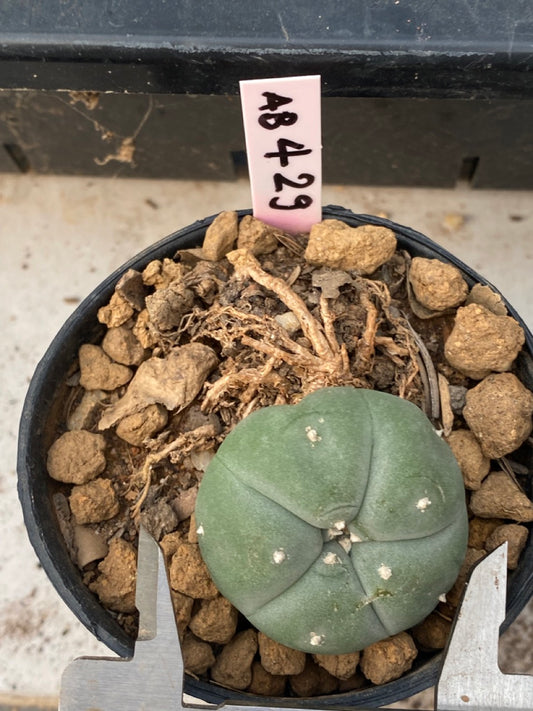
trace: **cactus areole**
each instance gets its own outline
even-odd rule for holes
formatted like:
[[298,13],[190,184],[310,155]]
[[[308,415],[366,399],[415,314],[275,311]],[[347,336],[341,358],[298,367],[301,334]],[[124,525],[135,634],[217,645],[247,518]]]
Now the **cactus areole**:
[[196,521],[201,552],[219,591],[239,609],[255,627],[280,643],[307,652],[331,654],[349,653],[409,628],[425,618],[454,583],[465,554],[468,531],[464,487],[459,467],[448,445],[442,441],[423,412],[413,404],[387,393],[349,387],[331,387],[314,392],[295,405],[270,406],[250,414],[228,435],[209,466],[200,485],[196,508]]

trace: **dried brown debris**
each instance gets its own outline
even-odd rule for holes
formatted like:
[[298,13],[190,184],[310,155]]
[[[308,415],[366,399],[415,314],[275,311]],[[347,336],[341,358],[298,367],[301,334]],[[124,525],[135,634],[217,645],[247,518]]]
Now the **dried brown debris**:
[[218,596],[213,599],[206,600],[202,600],[199,608],[192,618],[189,625],[190,629],[196,636],[205,641],[218,644],[227,644],[234,636],[236,631],[238,619],[238,613],[231,603],[222,596]]
[[136,551],[131,544],[122,539],[115,539],[110,543],[108,554],[98,567],[100,574],[96,581],[91,585],[91,589],[97,594],[103,604],[115,611],[130,613],[135,612],[135,596],[137,561]]
[[153,437],[164,428],[168,421],[168,410],[157,402],[149,405],[139,412],[126,416],[119,421],[116,428],[116,432],[119,437],[132,445],[139,447],[148,439]]
[[181,648],[184,661],[185,670],[190,673],[197,675],[205,674],[210,667],[215,663],[215,655],[210,645],[197,638],[191,633],[186,633],[181,642]]
[[165,499],[157,499],[144,507],[140,515],[140,521],[153,538],[159,540],[165,535],[173,532],[177,526],[178,522],[178,518],[176,513],[170,504]]
[[76,550],[76,558],[79,568],[82,569],[88,564],[105,558],[109,550],[109,546],[103,535],[100,534],[91,527],[83,525],[77,525],[73,526],[74,543]]
[[113,391],[129,382],[132,377],[132,371],[128,367],[121,364],[113,362],[101,347],[93,344],[83,344],[79,350],[80,380],[80,385],[89,391],[96,390]]
[[419,647],[425,650],[431,650],[442,649],[445,647],[448,640],[452,624],[451,620],[446,618],[437,612],[433,612],[423,622],[416,626],[411,631],[414,639]]
[[218,597],[218,592],[211,578],[207,567],[202,558],[197,544],[185,542],[179,545],[178,549],[172,558],[169,574],[171,587],[175,590],[183,593],[193,598],[212,599]]
[[467,393],[463,415],[468,425],[475,435],[485,456],[495,460],[514,451],[525,441],[532,431],[533,395],[513,373],[491,374]]
[[265,670],[259,661],[254,661],[252,665],[252,680],[247,691],[253,694],[272,697],[273,696],[283,696],[285,692],[287,676],[281,675],[275,675],[271,674]]
[[114,290],[136,311],[141,311],[145,305],[145,292],[142,274],[134,269],[128,269],[120,278]]
[[481,560],[486,554],[486,550],[474,548],[469,546],[461,568],[457,578],[451,590],[446,593],[446,604],[452,608],[456,608],[460,600],[463,593],[465,584],[475,564]]
[[133,333],[131,329],[123,325],[117,327],[108,329],[102,341],[102,349],[114,362],[128,366],[137,366],[141,363],[145,356],[145,350]]
[[178,279],[171,282],[168,286],[156,290],[153,294],[146,297],[146,308],[150,321],[158,331],[168,331],[179,326],[184,315],[191,311],[194,301],[194,295],[191,289],[186,286],[182,280]]
[[335,677],[342,680],[346,680],[350,678],[355,674],[360,658],[360,652],[350,653],[334,655],[317,654],[313,655],[315,661],[330,674]]
[[73,486],[69,499],[70,508],[75,519],[78,524],[85,524],[96,523],[110,519],[117,515],[119,511],[119,503],[117,497],[110,480],[99,477],[84,484]]
[[237,245],[238,249],[243,249],[249,251],[252,255],[257,256],[271,253],[279,246],[278,237],[281,235],[279,230],[274,229],[260,220],[250,215],[246,215],[242,219],[239,225]]
[[519,559],[528,539],[529,531],[526,526],[512,523],[503,525],[496,527],[486,541],[485,547],[488,553],[493,551],[506,541],[508,545],[507,552],[507,565],[510,570],[515,570],[518,566]]
[[480,284],[478,283],[473,285],[464,304],[467,305],[474,303],[480,305],[497,315],[502,316],[508,315],[507,309],[501,295],[492,290],[489,286]]
[[171,590],[171,596],[179,634],[182,641],[183,642],[184,635],[191,620],[194,603],[194,599],[184,594],[174,590]]
[[285,646],[271,639],[263,633],[259,631],[258,636],[259,652],[262,666],[268,673],[276,675],[291,675],[300,674],[304,670],[306,659],[306,654],[300,651]]
[[455,266],[444,263],[437,259],[431,259],[416,257],[412,260],[409,275],[409,280],[416,298],[422,306],[432,311],[445,311],[458,306],[465,301],[469,291],[468,285],[462,276],[461,272]]
[[528,522],[533,521],[533,504],[512,478],[505,471],[493,471],[484,481],[478,491],[473,492],[470,501],[470,509],[477,516],[481,517],[509,519],[516,522]]
[[445,354],[449,364],[472,379],[481,380],[493,372],[504,372],[510,369],[525,341],[524,331],[513,317],[497,315],[483,306],[474,303],[457,309],[454,327],[445,345]]
[[220,261],[233,247],[237,239],[239,230],[237,213],[233,211],[225,211],[218,214],[206,231],[202,247],[202,255],[204,259],[211,261]]
[[166,288],[174,281],[179,280],[184,278],[186,271],[183,265],[170,258],[165,258],[162,260],[153,260],[146,266],[142,273],[142,278],[144,285],[157,289]]
[[133,315],[135,310],[128,300],[117,290],[110,299],[109,304],[99,309],[98,314],[98,320],[110,328],[121,326],[129,320]]
[[106,445],[105,437],[83,430],[75,430],[63,434],[53,443],[49,450],[47,460],[47,467],[49,475],[57,481],[74,484],[84,484],[103,472],[106,467],[106,459],[105,455]]
[[452,450],[460,466],[466,489],[475,490],[479,489],[483,480],[488,474],[490,470],[490,459],[484,455],[478,440],[474,434],[469,430],[463,429],[458,429],[451,432],[446,439]]
[[373,273],[393,256],[396,248],[396,238],[392,230],[384,227],[369,225],[364,225],[357,227],[351,227],[339,220],[326,219],[311,228],[305,256],[307,261],[311,264],[330,267],[334,269],[353,270],[363,275],[369,275]]
[[257,635],[254,630],[248,629],[237,634],[230,643],[223,648],[211,670],[212,679],[225,686],[236,689],[246,689],[252,681],[252,665],[257,649]]
[[398,678],[410,669],[418,653],[417,649],[411,636],[404,631],[396,635],[371,645],[364,650],[361,657],[360,666],[363,673],[373,684],[383,684]]
[[311,655],[306,658],[305,668],[301,673],[289,677],[290,687],[293,693],[300,697],[319,696],[334,693],[338,688],[339,684],[339,680],[333,676],[321,666],[314,661]]
[[202,387],[207,376],[217,364],[217,357],[212,349],[200,343],[191,343],[172,349],[166,357],[153,357],[141,364],[137,370],[124,396],[115,404],[106,409],[99,423],[99,429],[106,430],[125,417],[141,411],[149,405],[156,403],[162,404],[169,410],[182,409],[191,403]]
[[502,525],[505,522],[501,519],[493,518],[484,518],[473,516],[469,522],[469,529],[468,546],[475,549],[482,550],[485,548],[486,542],[495,529]]

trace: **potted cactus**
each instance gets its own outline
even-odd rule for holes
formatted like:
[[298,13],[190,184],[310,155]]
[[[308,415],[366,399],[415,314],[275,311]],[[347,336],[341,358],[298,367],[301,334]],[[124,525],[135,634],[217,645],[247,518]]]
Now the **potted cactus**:
[[[436,681],[439,654],[424,625],[428,617],[447,630],[464,581],[463,558],[470,562],[506,527],[523,540],[509,584],[507,625],[527,602],[532,550],[527,528],[533,509],[526,495],[500,491],[530,466],[530,358],[533,342],[527,328],[494,289],[490,289],[511,344],[498,362],[456,361],[465,326],[458,311],[483,279],[421,234],[386,220],[325,207],[326,232],[335,221],[348,229],[333,239],[351,253],[355,238],[362,246],[364,263],[323,262],[323,256],[340,259],[323,234],[310,251],[306,236],[292,236],[257,225],[247,211],[208,218],[166,238],[128,262],[89,296],[62,328],[35,372],[25,403],[19,437],[19,491],[29,535],[47,574],[78,618],[115,652],[128,657],[135,637],[134,583],[136,530],[140,519],[157,535],[167,555],[183,647],[202,654],[189,664],[186,692],[216,703],[229,698],[258,701],[257,694],[305,696],[328,693],[327,705],[381,705],[409,696]],[[520,404],[514,440],[496,444],[470,411],[488,386],[504,387],[501,378],[512,380],[512,400]],[[392,635],[406,647],[409,662],[396,677],[370,672],[370,655],[362,652],[361,671],[338,672],[346,657],[373,647]],[[445,304],[420,300],[424,276],[415,278],[415,258],[452,266],[461,277]],[[280,650],[295,649],[303,666],[281,673],[258,657],[272,639]],[[247,673],[227,681],[228,654],[237,637]],[[467,444],[477,455],[475,477],[459,455]],[[80,560],[81,539],[105,544]],[[478,299],[464,308],[492,322]],[[222,619],[233,629],[230,639],[211,627]],[[321,686],[311,688],[309,669],[318,677],[326,669]],[[514,498],[512,508],[496,510],[494,501]],[[491,461],[509,477],[485,469]],[[75,457],[86,451],[83,473]],[[257,675],[269,682],[259,691]]]
[[318,389],[295,405],[266,407],[251,414],[230,433],[217,452],[202,481],[195,510],[200,549],[219,590],[262,632],[289,647],[312,653],[343,654],[361,650],[375,642],[413,627],[429,615],[456,579],[466,551],[468,525],[463,480],[452,451],[436,433],[427,417],[413,404],[387,393],[348,387]]

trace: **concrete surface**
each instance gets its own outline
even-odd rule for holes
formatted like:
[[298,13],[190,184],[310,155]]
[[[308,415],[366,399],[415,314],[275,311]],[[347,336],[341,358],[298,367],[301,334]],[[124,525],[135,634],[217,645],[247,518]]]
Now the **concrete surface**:
[[[36,364],[59,327],[76,306],[109,272],[146,246],[198,218],[226,209],[249,207],[249,186],[245,178],[232,183],[187,182],[45,177],[26,175],[0,175],[0,223],[2,291],[0,318],[4,334],[0,373],[1,423],[0,442],[0,708],[53,708],[62,670],[73,657],[109,653],[80,624],[61,601],[43,573],[27,538],[17,497],[15,464],[18,421],[26,389]],[[475,192],[464,186],[449,190],[325,186],[323,203],[341,204],[359,213],[386,213],[392,220],[417,228],[450,250],[495,284],[522,315],[529,327],[533,328],[533,192]],[[502,653],[506,670],[533,673],[533,607],[531,603],[507,634]],[[431,693],[427,692],[410,704],[420,708],[431,708]]]

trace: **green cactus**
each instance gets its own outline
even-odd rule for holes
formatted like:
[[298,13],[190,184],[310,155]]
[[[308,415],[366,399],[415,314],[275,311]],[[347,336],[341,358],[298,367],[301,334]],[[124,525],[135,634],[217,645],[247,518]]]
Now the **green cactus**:
[[352,652],[415,625],[428,615],[455,581],[466,550],[468,524],[462,475],[451,451],[418,407],[390,394],[348,387],[331,387],[309,394],[299,404],[267,407],[248,416],[225,439],[204,475],[198,494],[196,516],[201,552],[217,587],[258,629],[284,645],[308,652],[336,654]]

